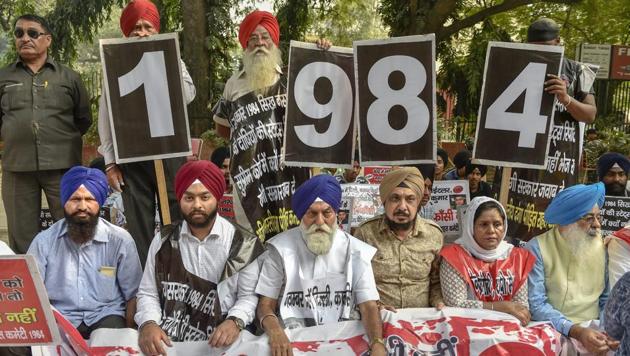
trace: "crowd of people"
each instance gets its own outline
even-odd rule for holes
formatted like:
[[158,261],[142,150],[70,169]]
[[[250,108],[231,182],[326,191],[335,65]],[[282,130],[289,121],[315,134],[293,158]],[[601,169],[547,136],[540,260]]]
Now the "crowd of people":
[[[105,96],[99,103],[98,126],[105,169],[81,167],[81,136],[92,123],[86,96],[79,75],[46,55],[53,38],[46,20],[36,15],[23,15],[16,21],[14,34],[19,60],[0,71],[0,89],[3,151],[2,194],[8,216],[10,248],[0,243],[0,254],[30,254],[35,258],[51,304],[87,339],[96,328],[138,328],[140,350],[147,355],[165,355],[172,342],[206,340],[213,348],[233,345],[243,330],[267,334],[273,355],[292,355],[292,346],[285,330],[359,319],[364,326],[372,355],[387,355],[380,311],[407,308],[465,308],[504,312],[526,326],[532,321],[547,321],[562,335],[563,352],[603,354],[610,351],[630,355],[630,317],[627,307],[630,293],[630,269],[624,258],[608,258],[608,241],[601,236],[601,212],[605,195],[628,196],[627,179],[630,161],[624,154],[606,153],[598,162],[599,183],[566,187],[555,196],[545,211],[545,221],[555,227],[517,248],[506,239],[508,220],[505,207],[492,197],[491,187],[484,179],[488,167],[473,162],[471,151],[464,149],[453,156],[453,170],[447,171],[450,160],[446,151],[438,148],[436,164],[429,167],[394,167],[379,184],[379,195],[384,211],[349,233],[339,228],[338,215],[342,199],[341,183],[364,183],[358,158],[353,167],[337,175],[316,174],[297,187],[290,205],[300,224],[263,242],[249,230],[218,215],[218,203],[231,188],[229,148],[216,149],[211,160],[166,159],[165,167],[172,223],[163,225],[154,235],[157,181],[151,162],[116,164]],[[247,15],[240,27],[239,40],[243,48],[243,67],[226,84],[224,95],[213,110],[217,131],[229,139],[233,100],[277,83],[283,75],[279,59],[279,25],[273,14],[257,10]],[[447,179],[468,179],[471,199],[460,220],[461,236],[452,244],[445,244],[443,232],[427,209],[433,181]],[[160,31],[160,19],[156,6],[148,0],[132,0],[123,10],[119,24],[125,37],[154,35]],[[565,81],[555,76],[547,81],[548,89],[577,121],[592,121],[594,106],[590,92],[575,98],[567,94]],[[99,217],[99,211],[112,191],[122,192],[126,229]],[[531,42],[558,44],[557,26],[543,18],[530,26]],[[43,232],[37,230],[42,188],[57,223]],[[196,88],[182,61],[185,101],[193,101]],[[340,303],[327,303],[316,290],[331,292]],[[26,348],[3,348],[0,354],[29,354]],[[630,244],[630,233],[620,231],[615,241]],[[318,46],[325,51],[331,43],[318,39]],[[609,279],[609,267],[617,273]]]

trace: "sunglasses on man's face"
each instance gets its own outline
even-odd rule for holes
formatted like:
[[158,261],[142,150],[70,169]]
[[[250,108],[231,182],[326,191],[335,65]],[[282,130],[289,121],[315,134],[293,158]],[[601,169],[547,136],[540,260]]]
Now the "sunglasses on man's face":
[[23,37],[25,33],[31,38],[33,39],[37,39],[42,35],[46,35],[48,34],[43,32],[39,32],[36,30],[31,28],[26,30],[26,32],[21,28],[16,28],[13,33],[16,39],[19,39]]

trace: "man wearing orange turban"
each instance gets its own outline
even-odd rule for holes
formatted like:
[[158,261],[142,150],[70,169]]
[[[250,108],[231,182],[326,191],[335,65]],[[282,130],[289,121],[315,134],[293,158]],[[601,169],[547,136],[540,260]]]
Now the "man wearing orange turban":
[[[281,69],[282,61],[279,46],[280,34],[278,20],[268,11],[255,10],[246,16],[240,25],[238,39],[243,49],[242,66],[227,82],[222,96],[212,110],[218,134],[229,139],[230,133],[249,132],[251,127],[268,128],[264,137],[258,139],[256,143],[243,145],[239,135],[231,140],[230,174],[234,182],[234,209],[237,222],[244,226],[249,226],[263,240],[294,226],[296,221],[291,210],[291,195],[270,198],[260,193],[259,186],[269,187],[291,182],[294,186],[302,183],[308,176],[308,169],[284,167],[274,164],[257,178],[259,184],[255,184],[238,174],[252,168],[252,157],[258,162],[262,162],[260,157],[267,157],[265,163],[270,162],[275,163],[282,146],[286,96],[285,76]],[[282,214],[288,218],[289,224],[268,224],[272,220],[277,218]],[[330,41],[318,40],[317,45],[324,50],[330,48]]]
[[[104,156],[108,181],[111,188],[117,191],[121,191],[124,204],[128,230],[135,240],[140,258],[143,266],[146,260],[148,249],[154,234],[155,226],[155,220],[157,184],[153,161],[147,161],[119,164],[115,162],[114,148],[108,112],[106,92],[104,90],[99,101],[98,130],[101,143],[98,149],[99,153]],[[160,32],[160,19],[157,7],[150,0],[131,0],[121,13],[120,25],[124,37],[146,37]],[[172,187],[175,174],[180,166],[185,162],[185,158],[173,158],[163,160],[166,179],[171,217],[174,221],[181,217]],[[185,103],[189,103],[195,98],[195,87],[183,61],[181,63]]]

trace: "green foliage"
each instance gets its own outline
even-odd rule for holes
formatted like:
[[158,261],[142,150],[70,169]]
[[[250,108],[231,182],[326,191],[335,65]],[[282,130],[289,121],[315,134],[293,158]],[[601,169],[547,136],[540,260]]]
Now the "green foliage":
[[52,28],[54,39],[51,48],[51,54],[58,60],[65,63],[69,63],[76,59],[77,53],[77,44],[80,42],[91,42],[96,32],[109,18],[112,6],[123,6],[123,0],[93,0],[89,1],[73,0],[56,0],[54,9],[47,16]]
[[215,130],[207,130],[200,135],[200,138],[205,142],[203,143],[207,143],[210,145],[215,148],[225,146],[229,146],[229,141],[222,137],[217,134]]
[[617,130],[609,129],[599,133],[599,139],[585,142],[584,149],[587,166],[591,167],[595,167],[600,156],[607,152],[617,152],[627,156],[630,155],[630,134]]
[[381,20],[380,16],[376,16],[379,0],[337,0],[331,1],[328,7],[316,9],[313,15],[314,19],[313,22],[308,30],[308,34],[318,38],[326,38],[332,41],[335,46],[352,47],[353,40],[359,40],[379,38],[384,38],[388,37],[387,30]]

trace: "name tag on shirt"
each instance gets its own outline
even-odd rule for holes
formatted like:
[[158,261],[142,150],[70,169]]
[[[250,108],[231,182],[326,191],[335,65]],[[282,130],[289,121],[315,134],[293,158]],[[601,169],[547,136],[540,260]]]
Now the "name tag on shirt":
[[115,277],[116,275],[116,269],[115,267],[107,266],[101,266],[99,270],[100,273],[104,276],[111,277]]

